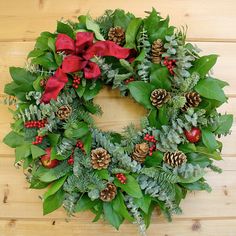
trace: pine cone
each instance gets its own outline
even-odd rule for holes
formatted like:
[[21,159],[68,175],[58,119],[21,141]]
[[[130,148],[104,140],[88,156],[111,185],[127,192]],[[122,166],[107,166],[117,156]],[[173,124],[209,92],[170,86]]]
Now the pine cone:
[[134,151],[132,155],[133,160],[138,161],[136,162],[142,163],[146,160],[145,159],[149,152],[149,148],[148,144],[144,142],[145,143],[137,144],[136,143],[135,147]]
[[186,111],[188,108],[197,107],[201,101],[200,95],[196,92],[190,92],[185,94],[186,102],[183,108],[181,109],[184,111]]
[[117,189],[115,185],[112,183],[107,183],[107,185],[105,189],[100,192],[100,199],[105,202],[108,202],[112,201],[115,197],[117,193]]
[[173,167],[176,167],[181,165],[187,161],[187,159],[186,155],[182,152],[181,151],[178,151],[174,152],[167,152],[164,154],[163,161]]
[[110,29],[108,33],[108,38],[109,40],[114,42],[119,45],[123,45],[125,40],[125,33],[124,29],[118,26],[117,27],[111,28]]
[[49,78],[44,78],[40,80],[40,86],[44,88],[45,88],[46,85]]
[[164,89],[156,89],[152,91],[150,99],[152,103],[152,105],[158,108],[162,107],[162,105],[164,105],[170,98],[170,93],[168,92]]
[[94,169],[98,169],[98,170],[102,169],[106,169],[108,166],[111,160],[110,155],[107,151],[108,150],[106,150],[102,148],[97,148],[91,151],[91,160],[92,166]]
[[162,40],[161,39],[157,39],[157,40],[153,42],[152,46],[151,53],[152,62],[155,64],[160,64],[162,58],[163,44]]
[[56,115],[60,120],[65,120],[69,118],[72,112],[72,110],[71,106],[67,105],[64,105],[62,106],[57,110]]

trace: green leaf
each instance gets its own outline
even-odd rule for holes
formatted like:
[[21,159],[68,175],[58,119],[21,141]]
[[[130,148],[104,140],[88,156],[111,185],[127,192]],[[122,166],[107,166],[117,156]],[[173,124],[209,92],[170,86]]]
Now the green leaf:
[[134,18],[130,23],[127,28],[125,38],[126,36],[126,42],[125,47],[128,48],[136,48],[136,37],[140,26],[142,22],[142,19],[140,18]]
[[181,183],[181,187],[182,186],[190,191],[206,191],[211,192],[212,189],[211,188],[204,180],[201,179],[197,181],[192,183]]
[[39,57],[40,56],[44,54],[46,52],[42,51],[44,50],[38,49],[37,48],[33,50],[29,53],[27,58]]
[[179,145],[178,149],[183,152],[185,153],[189,153],[194,152],[196,151],[196,147],[195,144],[191,143],[187,143]]
[[15,162],[18,162],[30,156],[31,155],[30,144],[25,144],[21,146],[17,146],[15,150]]
[[85,194],[83,195],[82,195],[76,204],[75,209],[76,212],[80,212],[88,210],[94,207],[97,203],[97,201],[93,201]]
[[100,81],[96,81],[96,84],[94,88],[93,86],[91,90],[91,84],[88,83],[86,87],[86,89],[83,94],[83,97],[85,101],[87,101],[93,99],[100,91],[102,87],[102,85]]
[[83,95],[86,89],[87,88],[83,86],[79,86],[76,90],[77,95],[81,98]]
[[216,151],[213,152],[208,150],[207,148],[199,146],[195,147],[197,148],[196,152],[199,153],[203,154],[209,157],[210,158],[211,158],[215,160],[222,160],[222,158],[220,154],[221,153],[219,153]]
[[224,115],[220,116],[219,121],[219,125],[216,130],[215,133],[218,134],[225,134],[229,132],[231,127],[232,127],[233,121],[233,115],[227,114],[228,115]]
[[152,156],[147,156],[147,158],[145,160],[145,166],[150,167],[155,167],[160,166],[161,162],[162,164],[163,158],[163,153],[159,151],[154,151],[156,152],[153,152]]
[[115,212],[112,207],[112,204],[110,203],[104,202],[103,204],[104,216],[107,221],[118,230],[120,226],[123,221],[123,217]]
[[60,21],[58,21],[57,24],[57,31],[58,33],[62,33],[67,35],[71,37],[73,40],[74,38],[74,32],[73,30],[69,25],[64,23]]
[[72,128],[67,129],[64,133],[67,138],[73,138],[77,139],[81,138],[86,134],[87,134],[89,130],[88,125],[84,122],[80,122],[76,124],[76,127],[72,129]]
[[56,70],[58,67],[57,62],[56,64],[55,58],[53,54],[54,53],[48,52],[43,55],[36,58],[33,58],[31,61],[32,64],[40,65],[46,69],[49,70]]
[[50,185],[49,189],[43,194],[43,198],[44,200],[48,198],[50,196],[55,194],[63,185],[67,177],[68,176],[65,176],[53,182],[52,185]]
[[13,148],[17,148],[15,147],[20,146],[24,144],[24,137],[20,135],[13,131],[12,131],[4,137],[3,142],[7,145]]
[[126,206],[124,202],[124,199],[122,193],[118,191],[118,192],[115,199],[112,202],[113,209],[119,214],[129,221],[132,222],[135,220],[133,218],[128,211]]
[[115,27],[119,26],[123,28],[125,30],[126,30],[130,22],[134,17],[133,15],[129,13],[125,13],[125,11],[120,9],[116,9],[113,14],[113,21],[114,21],[113,23]]
[[137,181],[134,177],[130,175],[126,175],[127,180],[126,183],[127,184],[123,184],[117,179],[115,179],[114,182],[117,187],[119,187],[126,192],[126,193],[135,198],[141,198],[143,196],[142,193],[142,192],[139,185]]
[[38,76],[37,78],[33,83],[33,88],[37,91],[42,91],[42,86],[40,84],[41,80],[44,79],[42,76]]
[[46,188],[49,184],[50,183],[46,183],[42,182],[36,178],[33,177],[30,182],[30,188],[33,189],[42,189]]
[[205,174],[204,170],[202,170],[202,171],[195,175],[190,177],[186,178],[179,176],[179,181],[177,182],[182,183],[192,183],[197,181],[202,178]]
[[84,145],[84,149],[87,154],[89,154],[91,150],[92,142],[92,136],[90,132],[82,139],[82,141]]
[[210,157],[206,155],[201,153],[200,153],[191,152],[187,154],[188,159],[187,157],[188,162],[195,165],[199,165],[202,168],[204,168],[208,166],[214,162],[209,158]]
[[209,129],[205,128],[203,128],[202,130],[201,128],[202,134],[202,141],[205,146],[211,151],[213,151],[217,149],[218,145],[217,140],[216,142],[215,136]]
[[104,169],[100,170],[96,170],[95,172],[100,179],[104,179],[107,180],[109,179],[109,174],[108,170]]
[[162,107],[158,109],[158,119],[162,126],[163,125],[167,125],[169,121],[169,117],[167,115],[167,109],[166,105],[163,105]]
[[68,156],[66,155],[60,155],[57,153],[57,149],[56,146],[52,146],[50,154],[50,159],[53,160],[57,159],[58,160],[64,160],[68,158]]
[[49,140],[51,146],[56,146],[59,140],[60,136],[60,134],[54,133],[49,133],[47,136]]
[[93,31],[97,40],[104,40],[104,39],[101,33],[100,32],[100,28],[98,24],[93,21],[91,17],[87,16],[86,17],[86,25],[87,29]]
[[151,204],[151,197],[148,195],[144,195],[143,197],[138,199],[134,199],[135,204],[144,211],[144,213],[148,214],[149,208]]
[[35,159],[45,154],[45,150],[44,150],[39,147],[35,145],[31,145],[31,151],[33,159]]
[[64,191],[61,189],[54,194],[50,196],[43,201],[43,214],[45,215],[50,213],[54,211],[60,207],[61,207],[62,204],[64,199]]
[[168,90],[172,89],[171,88],[171,81],[169,79],[169,72],[167,68],[165,67],[161,67],[158,65],[154,64],[151,66],[150,83],[154,85],[155,85],[156,88],[162,88]]
[[150,95],[153,90],[153,86],[150,84],[146,83],[142,81],[136,81],[128,84],[128,88],[133,98],[139,103],[145,106],[145,108],[150,109],[154,108],[153,107],[150,101]]
[[148,116],[149,123],[151,127],[155,127],[160,128],[160,124],[157,119],[157,114],[158,110],[155,108],[151,110]]
[[222,89],[219,85],[217,81],[211,78],[207,78],[199,81],[197,85],[195,86],[195,90],[202,96],[209,99],[214,99],[221,102],[226,102],[227,99],[225,95],[223,90]]
[[206,75],[211,69],[215,64],[217,60],[218,55],[212,54],[213,55],[209,55],[201,57],[194,62],[193,65],[193,66],[190,71],[199,73],[200,77],[205,77]]
[[133,68],[131,64],[127,61],[123,59],[118,60],[120,61],[121,66],[125,68],[127,71],[132,72],[133,72]]

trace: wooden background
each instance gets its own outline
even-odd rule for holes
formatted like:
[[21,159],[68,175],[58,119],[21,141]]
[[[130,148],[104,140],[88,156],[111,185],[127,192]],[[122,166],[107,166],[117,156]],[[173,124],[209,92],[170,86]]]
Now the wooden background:
[[[235,74],[236,62],[235,58],[236,52],[236,0],[158,0],[121,0],[117,1],[105,0],[94,1],[88,0],[0,0],[0,94],[3,93],[4,84],[10,81],[8,67],[12,65],[23,66],[28,51],[32,49],[35,39],[41,31],[54,31],[56,24],[56,20],[62,17],[76,20],[77,15],[89,12],[93,16],[99,16],[106,9],[122,8],[133,12],[139,16],[144,16],[143,10],[150,10],[153,5],[163,16],[170,15],[172,23],[179,26],[187,24],[189,28],[188,35],[188,40],[195,43],[203,49],[203,53],[218,53],[220,57],[214,71],[216,76],[230,83],[226,90],[226,94],[230,96],[229,101],[221,110],[236,114],[236,81]],[[38,197],[41,192],[29,189],[21,170],[16,170],[13,165],[14,159],[14,151],[6,146],[1,141],[0,146],[0,236],[56,236],[68,235],[72,236],[115,235],[130,236],[139,234],[136,227],[125,222],[119,233],[104,222],[92,224],[90,222],[92,216],[89,212],[81,214],[67,222],[63,209],[43,218],[41,201]],[[208,236],[236,236],[236,127],[235,123],[232,129],[232,135],[222,139],[224,143],[223,155],[225,159],[220,164],[224,171],[221,175],[210,173],[206,176],[213,188],[212,194],[203,192],[191,193],[182,204],[184,214],[175,218],[172,224],[167,223],[162,216],[155,214],[148,232],[148,236],[187,236],[191,235]],[[136,122],[144,111],[138,106],[129,100],[121,99],[117,92],[110,92],[107,88],[98,96],[97,101],[104,109],[104,118],[97,121],[101,128],[119,130],[123,126],[131,121]],[[9,124],[11,117],[5,106],[0,105],[1,112],[0,125],[0,140],[9,130]]]

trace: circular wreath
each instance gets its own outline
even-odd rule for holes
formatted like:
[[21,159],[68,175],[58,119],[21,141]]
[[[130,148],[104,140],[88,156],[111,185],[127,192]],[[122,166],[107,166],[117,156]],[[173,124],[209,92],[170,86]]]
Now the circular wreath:
[[[37,189],[48,188],[42,197],[44,214],[48,214],[63,205],[69,215],[89,209],[96,215],[94,222],[103,217],[117,229],[125,219],[139,224],[142,234],[150,222],[152,211],[157,207],[170,219],[172,214],[181,213],[179,205],[189,190],[211,190],[204,177],[207,168],[220,173],[221,169],[213,165],[213,161],[221,159],[222,144],[214,137],[228,134],[232,123],[232,115],[218,113],[216,109],[228,100],[222,89],[227,83],[212,77],[209,72],[216,62],[217,55],[200,56],[198,48],[190,43],[186,43],[186,28],[179,30],[169,24],[169,18],[164,19],[153,9],[144,20],[122,10],[106,11],[104,15],[94,21],[89,15],[78,16],[78,22],[58,21],[56,33],[43,32],[37,40],[34,49],[28,54],[28,62],[25,68],[11,67],[10,71],[13,81],[5,86],[5,92],[17,98],[16,108],[13,112],[15,121],[12,125],[12,131],[3,139],[6,144],[16,149],[16,165],[22,165],[31,188]],[[104,132],[96,127],[92,116],[102,114],[101,108],[92,99],[98,94],[104,84],[114,88],[118,88],[123,96],[130,96],[147,109],[147,115],[141,121],[141,127],[136,127],[132,124],[124,128],[124,132]]]

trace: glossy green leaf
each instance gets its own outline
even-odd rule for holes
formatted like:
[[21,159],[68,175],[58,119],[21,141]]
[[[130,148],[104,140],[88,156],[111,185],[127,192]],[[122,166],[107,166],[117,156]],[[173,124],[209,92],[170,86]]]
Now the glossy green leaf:
[[30,144],[25,144],[21,146],[17,146],[15,150],[15,162],[19,162],[19,161],[23,160],[31,155],[31,153]]
[[228,115],[224,115],[220,116],[219,121],[219,125],[216,130],[215,133],[218,134],[225,134],[229,132],[232,126],[233,122],[233,115],[227,114]]
[[205,128],[203,128],[202,130],[201,128],[202,134],[202,141],[205,146],[211,151],[213,151],[217,149],[218,145],[217,140],[216,142],[215,136],[209,129]]
[[207,148],[199,146],[195,147],[197,148],[196,152],[202,154],[203,154],[209,157],[210,158],[217,160],[222,160],[222,158],[219,152],[215,151],[212,151],[214,152],[208,150]]
[[104,40],[104,39],[101,33],[100,34],[100,29],[98,24],[92,20],[92,18],[88,16],[86,16],[86,25],[87,29],[93,31],[97,40]]
[[7,145],[13,148],[17,148],[15,147],[20,146],[24,144],[24,137],[20,135],[13,131],[12,131],[4,137],[3,142]]
[[60,136],[60,134],[54,133],[49,133],[47,136],[49,140],[51,146],[56,146],[59,140]]
[[60,207],[61,207],[64,199],[64,191],[61,189],[54,194],[50,196],[43,201],[43,214],[45,215],[50,213],[54,211]]
[[48,189],[43,195],[43,199],[45,200],[46,199],[50,196],[55,194],[63,185],[67,177],[68,176],[65,176],[53,182]]
[[194,152],[196,151],[196,147],[194,143],[186,143],[179,145],[178,149],[183,152],[185,153],[189,153]]
[[118,9],[116,9],[113,14],[113,21],[114,21],[113,23],[115,27],[119,26],[123,28],[125,30],[126,30],[130,22],[134,17],[132,14],[128,13],[127,14],[124,10]]
[[155,167],[160,166],[161,162],[162,164],[163,158],[163,153],[159,151],[154,151],[156,152],[153,152],[152,156],[147,156],[144,163],[145,163],[145,166],[150,167]]
[[130,175],[126,175],[127,179],[126,184],[122,184],[118,179],[115,179],[114,182],[117,187],[119,187],[126,192],[126,193],[135,198],[141,198],[143,196],[142,193],[142,192],[139,185],[137,181],[134,177]]
[[104,179],[107,180],[109,179],[109,174],[108,170],[104,169],[100,170],[96,170],[95,172],[100,179]]
[[103,204],[104,216],[107,221],[118,230],[120,226],[123,221],[123,217],[121,216],[117,213],[116,212],[113,208],[112,205],[112,203],[104,202]]
[[96,84],[94,88],[93,86],[92,89],[89,83],[88,86],[87,85],[85,92],[84,90],[83,97],[86,102],[87,101],[92,99],[99,93],[102,88],[102,86],[101,82],[97,81],[96,80]]
[[153,86],[150,84],[146,83],[142,81],[134,81],[136,82],[129,83],[128,86],[130,92],[133,98],[139,103],[145,106],[145,108],[150,109],[154,108],[153,107],[150,101],[150,95],[153,90]]
[[30,188],[33,189],[42,189],[46,188],[49,184],[49,183],[42,182],[36,178],[33,177],[30,182]]
[[73,30],[69,25],[64,23],[60,21],[58,21],[57,24],[57,32],[60,33],[65,34],[69,36],[73,39],[74,37],[74,32]]
[[202,78],[206,76],[206,75],[211,69],[215,64],[217,60],[218,55],[213,54],[211,55],[203,56],[198,59],[193,63],[193,67],[191,69],[192,72],[197,72]]
[[88,210],[95,206],[97,203],[97,201],[93,201],[85,194],[83,195],[82,195],[76,204],[75,209],[76,212],[80,212]]
[[221,102],[226,102],[227,99],[225,95],[223,90],[222,89],[219,85],[217,81],[211,78],[207,78],[199,81],[195,87],[195,90],[202,96],[209,99],[214,99]]
[[35,159],[45,154],[45,150],[35,145],[31,145],[31,151],[33,159]]
[[149,208],[151,204],[151,197],[148,195],[143,195],[143,197],[138,199],[134,199],[135,204],[140,208],[147,214],[148,214]]

